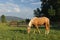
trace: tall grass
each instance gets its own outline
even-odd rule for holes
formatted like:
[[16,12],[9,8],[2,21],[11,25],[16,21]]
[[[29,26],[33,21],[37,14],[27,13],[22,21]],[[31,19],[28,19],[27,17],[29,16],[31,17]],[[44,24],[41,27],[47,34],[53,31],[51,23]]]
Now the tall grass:
[[11,27],[5,24],[0,24],[0,40],[60,40],[60,30],[52,29],[50,30],[50,34],[49,35],[45,35],[45,29],[43,27],[42,29],[40,28],[41,32],[40,35],[37,31],[34,35],[33,31],[34,29],[32,27],[31,32],[30,34],[27,34],[27,28],[25,27]]

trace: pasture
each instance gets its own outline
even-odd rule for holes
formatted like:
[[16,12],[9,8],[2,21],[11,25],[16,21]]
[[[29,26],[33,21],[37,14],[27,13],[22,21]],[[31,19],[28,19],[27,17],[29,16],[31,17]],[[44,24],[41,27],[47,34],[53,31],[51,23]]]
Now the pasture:
[[49,35],[44,35],[45,28],[40,28],[41,32],[40,35],[37,31],[34,35],[33,30],[36,30],[33,28],[31,29],[31,33],[29,34],[28,35],[26,30],[28,29],[25,27],[11,27],[5,24],[1,24],[0,22],[0,40],[60,40],[60,30],[51,28]]

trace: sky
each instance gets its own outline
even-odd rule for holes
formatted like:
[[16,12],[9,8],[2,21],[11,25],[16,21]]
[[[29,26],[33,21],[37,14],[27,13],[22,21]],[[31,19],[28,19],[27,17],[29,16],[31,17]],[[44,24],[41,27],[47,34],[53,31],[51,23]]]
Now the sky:
[[9,16],[13,16],[23,18],[31,18],[35,15],[32,14],[34,13],[33,10],[37,9],[35,8],[40,8],[41,7],[41,3],[40,0],[0,0],[0,17],[2,15]]

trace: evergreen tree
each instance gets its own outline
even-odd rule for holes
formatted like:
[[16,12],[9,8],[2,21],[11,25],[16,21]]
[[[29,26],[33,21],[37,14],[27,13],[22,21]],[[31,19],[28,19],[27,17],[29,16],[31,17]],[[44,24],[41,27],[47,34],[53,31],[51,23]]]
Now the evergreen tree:
[[37,17],[41,17],[42,15],[40,14],[42,14],[40,9],[38,7],[35,11],[34,9],[34,16]]
[[41,5],[41,13],[44,13],[46,17],[49,17],[48,8],[49,10],[50,6],[48,2],[48,0],[41,0],[42,4]]
[[30,19],[25,19],[26,24],[28,24],[30,21]]
[[60,0],[50,0],[48,1],[50,5],[51,7],[52,5],[52,8],[55,12],[52,14],[56,13],[55,14],[54,20],[56,21],[60,20]]
[[1,17],[1,21],[2,23],[6,22],[6,20],[5,15],[2,15]]

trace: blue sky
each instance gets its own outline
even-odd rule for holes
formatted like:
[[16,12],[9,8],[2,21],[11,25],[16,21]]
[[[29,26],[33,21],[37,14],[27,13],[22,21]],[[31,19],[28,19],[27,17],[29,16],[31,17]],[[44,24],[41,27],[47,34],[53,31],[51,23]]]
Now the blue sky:
[[22,18],[32,18],[33,16],[33,10],[37,8],[40,8],[41,4],[40,0],[0,0],[0,17],[1,15],[10,16],[14,16]]

